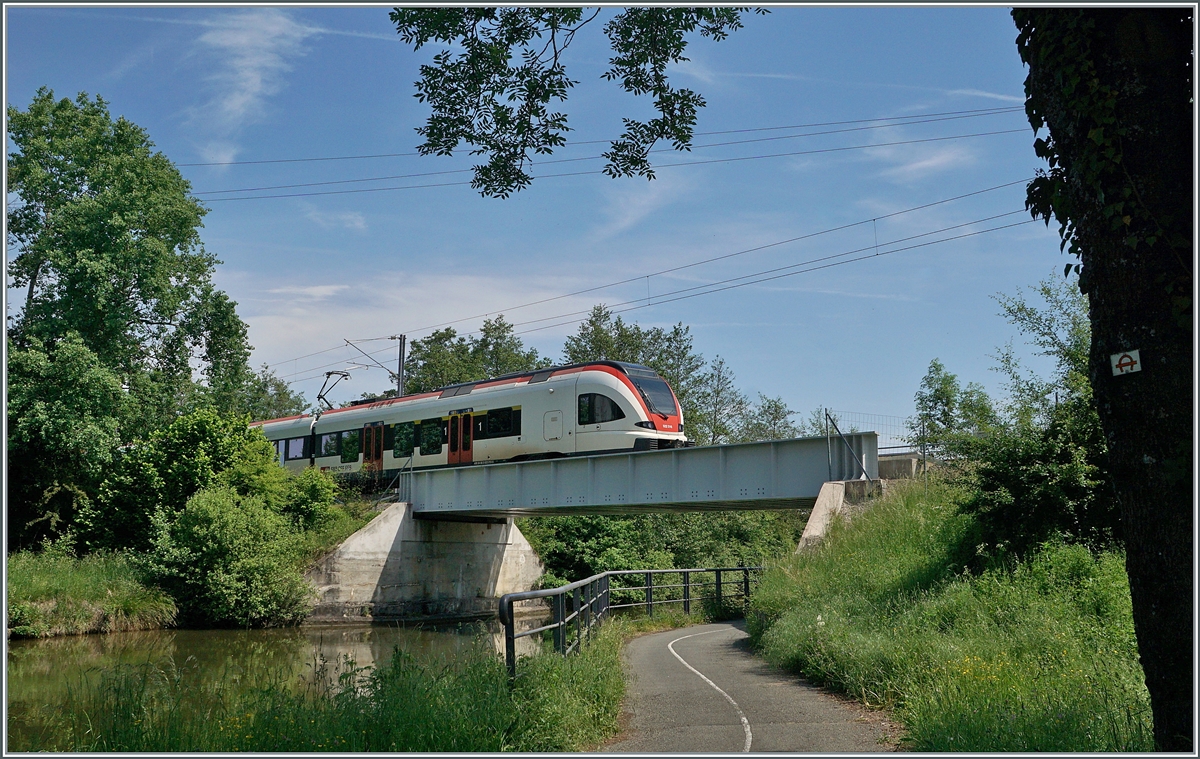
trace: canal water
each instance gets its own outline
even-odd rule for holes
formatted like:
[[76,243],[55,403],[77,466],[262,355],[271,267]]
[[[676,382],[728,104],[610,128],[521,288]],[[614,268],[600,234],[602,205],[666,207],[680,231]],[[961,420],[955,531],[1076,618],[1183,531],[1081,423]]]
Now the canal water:
[[253,687],[269,682],[296,683],[334,677],[352,667],[378,667],[386,665],[398,649],[423,661],[449,661],[476,648],[502,653],[503,639],[499,624],[493,621],[438,627],[377,624],[369,625],[308,626],[265,630],[160,630],[8,641],[7,684],[9,749],[34,750],[52,723],[62,720],[62,711],[79,702],[89,689],[103,687],[105,676],[124,668],[148,668],[165,678],[184,678],[197,687],[217,683],[226,688]]

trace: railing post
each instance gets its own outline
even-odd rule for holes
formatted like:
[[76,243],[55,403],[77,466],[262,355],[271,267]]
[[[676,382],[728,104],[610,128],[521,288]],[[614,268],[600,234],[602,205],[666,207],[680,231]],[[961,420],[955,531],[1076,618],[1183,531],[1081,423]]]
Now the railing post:
[[585,620],[586,628],[585,626],[587,640],[590,645],[592,635],[593,617],[593,605],[595,598],[595,590],[596,582],[591,582],[586,585],[583,590],[584,594],[586,619]]
[[577,587],[574,591],[574,605],[575,621],[576,643],[577,649],[582,646],[582,621],[583,611],[581,601],[582,596],[581,589]]
[[504,624],[505,644],[505,654],[507,667],[510,680],[515,679],[516,673],[515,628],[515,619],[513,613],[513,605],[511,600],[505,600],[505,612],[502,616],[502,620]]
[[566,646],[565,641],[565,626],[563,621],[565,617],[565,593],[559,593],[553,597],[553,621],[554,625],[553,638],[555,650],[561,654],[565,654],[565,650]]
[[716,613],[720,615],[722,607],[722,571],[719,569],[715,569],[715,595]]
[[690,615],[690,572],[686,570],[682,572],[683,578],[683,607],[685,615]]
[[646,590],[646,598],[647,612],[648,616],[653,616],[653,587],[652,582],[653,576],[651,572],[645,572]]
[[750,587],[750,572],[748,568],[743,568],[743,607],[744,611],[748,610],[749,605]]

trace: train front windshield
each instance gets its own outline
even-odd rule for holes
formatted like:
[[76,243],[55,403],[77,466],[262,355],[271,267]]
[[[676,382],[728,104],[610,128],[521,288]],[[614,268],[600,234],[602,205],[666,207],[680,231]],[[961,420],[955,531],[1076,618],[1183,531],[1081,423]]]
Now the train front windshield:
[[667,383],[660,379],[635,376],[630,376],[631,381],[638,387],[650,408],[652,412],[668,416],[674,416],[677,410],[674,397]]

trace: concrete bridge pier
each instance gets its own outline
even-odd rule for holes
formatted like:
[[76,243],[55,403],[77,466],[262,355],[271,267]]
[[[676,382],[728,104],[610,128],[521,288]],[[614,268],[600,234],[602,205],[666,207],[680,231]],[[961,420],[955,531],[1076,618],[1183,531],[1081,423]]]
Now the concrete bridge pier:
[[392,504],[330,554],[322,558],[306,575],[320,598],[309,622],[335,622],[456,619],[494,615],[500,595],[532,589],[544,570],[539,559],[511,518],[468,521],[449,521],[415,518],[411,504],[401,502]]

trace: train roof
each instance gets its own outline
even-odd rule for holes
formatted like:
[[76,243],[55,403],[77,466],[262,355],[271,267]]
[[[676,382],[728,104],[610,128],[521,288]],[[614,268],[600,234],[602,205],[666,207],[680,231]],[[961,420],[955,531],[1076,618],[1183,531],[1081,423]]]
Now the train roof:
[[[530,383],[542,382],[559,373],[584,369],[596,366],[606,366],[618,369],[627,376],[633,377],[662,379],[657,372],[647,366],[618,361],[601,360],[596,361],[554,366],[502,375],[491,378],[471,381],[449,385],[427,392],[389,398],[355,400],[345,407],[323,411],[322,416],[358,409],[363,407],[378,408],[411,401],[436,397],[443,398],[469,394],[476,386],[499,384],[528,377]],[[251,426],[259,426],[311,417],[311,414],[306,413],[251,422]]]

